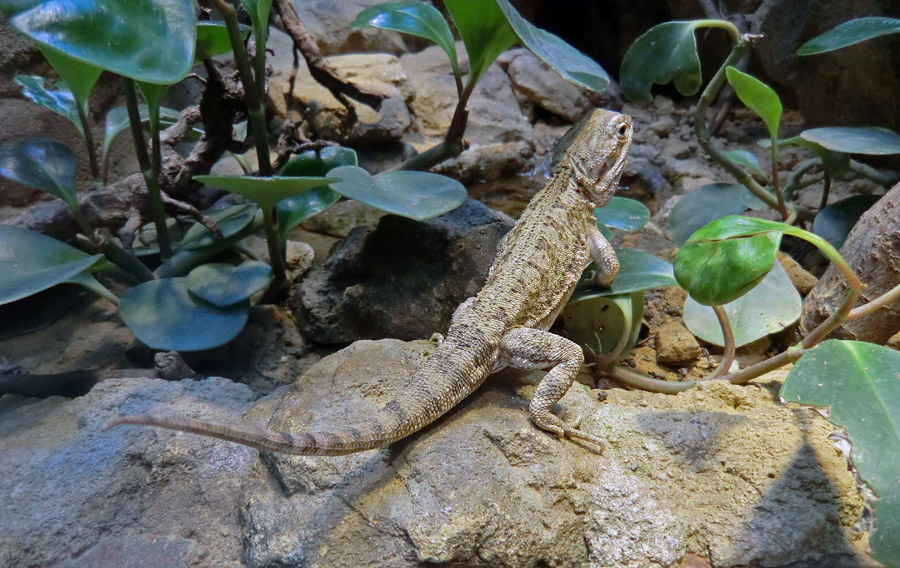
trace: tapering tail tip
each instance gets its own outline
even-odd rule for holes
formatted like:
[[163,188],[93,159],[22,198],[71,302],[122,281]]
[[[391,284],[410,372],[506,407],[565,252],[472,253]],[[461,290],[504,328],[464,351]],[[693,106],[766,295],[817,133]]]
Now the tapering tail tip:
[[145,425],[150,417],[142,415],[120,415],[110,420],[109,420],[102,425],[101,431],[105,432],[112,428],[117,426],[130,424],[137,425]]

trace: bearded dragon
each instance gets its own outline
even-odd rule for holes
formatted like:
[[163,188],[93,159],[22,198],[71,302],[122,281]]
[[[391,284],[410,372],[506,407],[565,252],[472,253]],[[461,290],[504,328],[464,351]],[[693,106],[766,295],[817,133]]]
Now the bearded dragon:
[[377,448],[411,435],[449,411],[482,384],[490,374],[508,366],[521,369],[550,369],[538,386],[528,408],[534,425],[557,436],[587,441],[603,449],[603,441],[564,422],[551,411],[570,386],[585,360],[582,350],[576,343],[547,331],[565,305],[591,258],[597,264],[596,283],[609,285],[619,269],[616,255],[597,227],[592,209],[607,205],[618,186],[632,140],[632,122],[628,116],[597,109],[584,117],[560,142],[567,145],[549,183],[536,194],[514,227],[501,241],[483,289],[458,307],[446,336],[410,379],[410,386],[373,415],[362,419],[357,425],[335,431],[300,433],[277,432],[266,429],[203,422],[187,418],[150,415],[123,415],[105,424],[104,429],[123,424],[142,424],[210,436],[268,451],[305,455],[339,455]]

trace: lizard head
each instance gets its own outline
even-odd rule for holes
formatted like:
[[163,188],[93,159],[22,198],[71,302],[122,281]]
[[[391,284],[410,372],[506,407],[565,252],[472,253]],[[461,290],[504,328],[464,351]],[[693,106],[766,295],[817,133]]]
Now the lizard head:
[[599,208],[607,205],[618,187],[619,180],[625,165],[632,138],[632,119],[625,115],[601,109],[597,109],[585,115],[570,131],[575,137],[569,136],[569,140],[561,140],[561,144],[566,144],[565,155],[561,160],[557,172],[565,168],[578,193]]

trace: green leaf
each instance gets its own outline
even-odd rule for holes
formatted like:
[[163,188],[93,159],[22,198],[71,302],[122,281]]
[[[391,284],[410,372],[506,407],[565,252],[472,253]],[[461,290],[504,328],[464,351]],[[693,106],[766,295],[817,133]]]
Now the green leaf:
[[638,201],[631,199],[619,197],[613,197],[608,205],[602,208],[594,208],[594,216],[598,223],[606,226],[628,231],[633,231],[641,228],[646,225],[650,218],[650,211],[644,204]]
[[[212,21],[197,21],[196,38],[196,45],[194,55],[194,61],[195,63],[231,52],[232,48],[228,31],[224,22]],[[241,31],[244,38],[249,34],[249,28],[244,27]]]
[[43,191],[60,198],[72,208],[77,208],[75,181],[75,156],[71,149],[61,142],[41,139],[26,139],[0,146],[0,175],[15,182]]
[[773,89],[761,81],[750,75],[742,72],[730,65],[726,70],[727,78],[739,99],[759,116],[766,125],[773,140],[777,138],[779,124],[782,113],[782,105],[778,96]]
[[[842,177],[849,168],[850,157],[847,153],[830,150],[815,142],[805,139],[800,135],[792,137],[778,140],[777,143],[779,147],[787,145],[792,145],[802,147],[812,152],[821,159],[824,167],[830,172],[833,177]],[[771,139],[758,140],[758,145],[768,148],[771,146]]]
[[39,45],[39,49],[62,80],[71,91],[78,106],[86,113],[89,95],[100,76],[102,69],[90,63],[81,61],[50,47]]
[[812,231],[823,238],[836,249],[840,248],[851,230],[860,218],[881,196],[863,195],[856,195],[836,202],[820,210],[814,219]]
[[720,305],[732,302],[755,287],[773,267],[783,231],[781,227],[791,228],[782,224],[733,215],[712,222],[695,232],[678,252],[674,265],[675,276],[678,282],[697,302],[707,305]]
[[900,485],[897,481],[900,468],[900,365],[900,353],[875,344],[853,341],[827,340],[804,355],[795,365],[785,380],[780,395],[786,399],[803,404],[831,408],[827,419],[840,426],[844,426],[852,443],[851,458],[860,478],[869,485],[877,497],[873,503],[875,511],[875,528],[869,542],[874,557],[885,564],[899,566],[900,548]]
[[848,21],[808,41],[797,50],[798,55],[805,56],[823,53],[832,51],[884,35],[900,33],[900,19],[881,17],[865,17]]
[[454,74],[459,77],[460,73],[454,39],[448,23],[437,9],[431,5],[417,0],[404,0],[402,1],[388,2],[370,6],[361,11],[350,25],[351,28],[362,27],[371,27],[392,30],[424,38],[433,42],[442,48],[449,58]]
[[84,135],[83,127],[78,112],[74,96],[68,88],[58,86],[55,90],[46,87],[44,78],[39,76],[16,75],[14,82],[22,88],[23,95],[34,102],[47,108],[71,121],[82,136]]
[[652,102],[651,87],[654,83],[662,85],[672,82],[682,95],[692,95],[698,92],[702,81],[700,64],[694,32],[698,27],[702,27],[707,20],[668,22],[655,26],[641,36],[630,46],[623,59],[620,75],[621,90],[632,101]]
[[[258,208],[251,204],[240,204],[218,211],[207,214],[218,226],[222,234],[222,239],[226,239],[235,235],[244,230],[255,218]],[[217,239],[202,223],[196,222],[189,228],[178,246],[178,250],[196,250],[214,244]]]
[[218,307],[206,302],[190,293],[186,278],[165,278],[145,282],[126,291],[120,300],[119,313],[124,322],[139,340],[154,350],[199,351],[220,346],[234,339],[246,325],[249,312],[249,303],[245,301],[227,308]]
[[749,209],[745,198],[750,192],[744,186],[720,183],[716,183],[703,186],[692,191],[683,196],[672,209],[667,218],[665,230],[668,237],[678,243],[683,243],[697,230],[710,222],[729,215],[737,215]]
[[447,212],[461,205],[468,196],[465,187],[454,179],[433,173],[414,171],[399,171],[383,173],[373,177],[363,169],[355,166],[343,166],[331,170],[328,176],[342,180],[330,185],[333,190],[349,198],[357,200],[388,212],[418,220],[427,220]]
[[102,255],[91,256],[60,241],[30,230],[0,224],[0,304],[5,304],[37,293],[61,283],[69,282],[82,283],[79,276],[86,272],[96,263],[102,259]]
[[254,294],[264,289],[271,281],[273,276],[271,267],[266,262],[256,261],[248,261],[236,266],[225,263],[204,264],[191,271],[187,277],[188,290],[197,296],[210,303],[220,307],[227,307],[250,298]]
[[[130,127],[130,122],[126,106],[112,108],[106,115],[105,120],[104,138],[101,155],[101,162],[106,165],[112,145],[116,138],[124,131]],[[159,107],[161,125],[170,125],[176,123],[180,115],[180,112],[164,107]],[[149,122],[149,110],[147,105],[139,105],[139,114],[141,122],[145,123]],[[194,132],[201,133],[202,131],[195,127]]]
[[599,354],[611,352],[626,333],[628,338],[623,354],[627,353],[637,341],[643,316],[644,300],[642,291],[630,294],[624,294],[605,297],[591,297],[571,302],[563,309],[562,316],[569,337],[577,343],[588,346]]
[[[652,289],[678,285],[673,273],[673,268],[671,264],[639,249],[625,248],[620,248],[615,250],[619,263],[619,272],[609,287],[600,288],[583,279],[579,284],[569,302],[574,302],[595,297],[603,297],[641,292]],[[596,266],[592,264],[585,271],[585,275],[590,274]]]
[[312,188],[322,186],[339,180],[335,176],[329,177],[312,176],[308,177],[288,177],[284,176],[262,177],[253,177],[210,175],[199,175],[192,179],[210,186],[240,195],[258,204],[261,209],[270,210],[280,201],[294,195]]
[[823,127],[803,131],[800,135],[803,139],[813,142],[827,149],[848,154],[885,155],[900,154],[900,135],[888,129],[879,127]]
[[284,177],[324,177],[333,169],[340,166],[355,166],[359,164],[356,152],[349,148],[338,146],[328,146],[318,151],[310,150],[295,156],[288,161],[280,173]]
[[609,77],[603,68],[592,59],[579,51],[555,35],[533,25],[523,18],[507,0],[496,0],[497,4],[522,44],[567,80],[599,93],[605,91],[609,84]]
[[502,51],[518,43],[518,38],[495,0],[445,0],[444,4],[451,15],[466,49],[469,59],[469,73],[467,81],[469,85],[474,85]]
[[[150,83],[169,84],[176,82],[188,73],[193,62],[196,28],[193,3],[182,0],[86,0],[75,2],[67,0],[18,0],[5,3],[3,10],[13,27],[36,42],[82,62],[137,80]],[[63,77],[65,81],[78,97],[78,91],[69,78]]]
[[[746,169],[754,172],[765,178],[767,175],[762,169],[756,156],[750,152],[745,150],[731,150],[722,152],[728,159],[740,165]],[[764,141],[760,141],[761,145]]]
[[[722,306],[728,315],[734,332],[737,347],[745,345],[771,334],[779,332],[799,319],[802,305],[801,298],[786,272],[779,263],[775,263],[772,269],[757,286],[736,300]],[[683,313],[684,323],[693,334],[705,342],[724,347],[724,340],[719,322],[712,308],[698,303],[689,297],[685,301]]]

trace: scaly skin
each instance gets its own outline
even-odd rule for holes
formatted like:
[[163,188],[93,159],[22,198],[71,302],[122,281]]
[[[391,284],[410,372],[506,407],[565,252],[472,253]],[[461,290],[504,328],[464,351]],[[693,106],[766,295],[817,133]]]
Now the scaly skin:
[[566,304],[584,268],[592,258],[598,266],[598,283],[609,284],[619,269],[614,252],[596,227],[592,208],[606,206],[616,190],[631,142],[632,128],[629,116],[597,109],[577,124],[567,137],[569,144],[550,183],[537,193],[513,229],[501,242],[483,290],[457,308],[447,336],[411,379],[409,388],[357,426],[333,432],[289,433],[257,428],[208,423],[186,418],[145,415],[123,415],[104,425],[104,429],[123,424],[142,424],[211,436],[268,451],[307,455],[340,455],[381,447],[416,432],[449,411],[482,384],[490,374],[506,366],[524,369],[551,369],[541,381],[529,407],[533,421],[539,427],[559,436],[586,440],[603,449],[602,441],[565,423],[550,411],[570,387],[584,360],[579,345],[546,331]]

